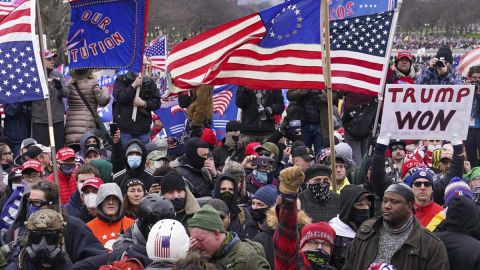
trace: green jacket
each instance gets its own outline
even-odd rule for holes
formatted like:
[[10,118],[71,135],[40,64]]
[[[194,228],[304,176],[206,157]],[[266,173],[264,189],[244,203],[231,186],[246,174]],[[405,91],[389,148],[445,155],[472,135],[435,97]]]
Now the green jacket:
[[265,253],[262,244],[248,240],[246,242],[242,242],[234,233],[234,239],[228,244],[224,248],[225,254],[219,258],[215,260],[215,262],[217,269],[251,270],[254,269],[271,269],[266,259]]
[[[406,240],[399,250],[395,252],[391,259],[390,264],[394,266],[399,270],[449,270],[449,262],[445,246],[440,239],[427,230],[423,228],[414,219],[413,227]],[[361,225],[354,239],[349,246],[343,270],[348,270],[367,269],[374,260],[377,254],[379,238],[379,231],[383,221],[382,217],[377,217],[366,221]]]

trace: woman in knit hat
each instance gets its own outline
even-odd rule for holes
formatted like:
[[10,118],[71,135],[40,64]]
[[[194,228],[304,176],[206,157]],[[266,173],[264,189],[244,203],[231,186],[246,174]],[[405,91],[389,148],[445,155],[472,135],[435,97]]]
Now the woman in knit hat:
[[127,183],[127,191],[124,195],[124,204],[125,216],[126,216],[132,219],[136,219],[138,213],[138,209],[140,202],[144,197],[146,195],[146,191],[142,180],[136,178],[132,178]]

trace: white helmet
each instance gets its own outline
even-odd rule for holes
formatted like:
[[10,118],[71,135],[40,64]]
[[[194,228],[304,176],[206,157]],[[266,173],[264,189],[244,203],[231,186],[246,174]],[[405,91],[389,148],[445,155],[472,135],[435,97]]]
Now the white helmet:
[[190,247],[190,240],[184,227],[181,222],[171,219],[164,219],[159,221],[151,228],[146,245],[147,254],[149,258],[155,261],[166,261],[175,262],[181,258],[185,258]]

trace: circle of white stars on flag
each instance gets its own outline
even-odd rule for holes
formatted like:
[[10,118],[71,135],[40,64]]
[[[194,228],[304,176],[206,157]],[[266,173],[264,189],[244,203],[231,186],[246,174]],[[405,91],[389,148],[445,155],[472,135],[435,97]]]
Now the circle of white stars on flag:
[[[287,39],[297,34],[302,27],[302,24],[304,19],[301,15],[301,10],[295,5],[289,5],[285,7],[270,21],[272,25],[269,32],[269,36],[272,38],[279,39],[277,40]],[[293,29],[286,29],[288,30],[281,32],[283,33],[278,33],[274,31],[275,24],[279,21],[279,17],[282,16],[290,16],[292,15],[296,18],[296,22],[294,25]]]

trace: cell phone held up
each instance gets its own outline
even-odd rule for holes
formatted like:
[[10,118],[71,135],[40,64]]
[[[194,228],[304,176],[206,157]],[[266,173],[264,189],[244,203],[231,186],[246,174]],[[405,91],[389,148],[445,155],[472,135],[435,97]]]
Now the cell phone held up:
[[113,137],[114,136],[118,129],[118,124],[116,123],[111,123],[110,126],[110,135]]

